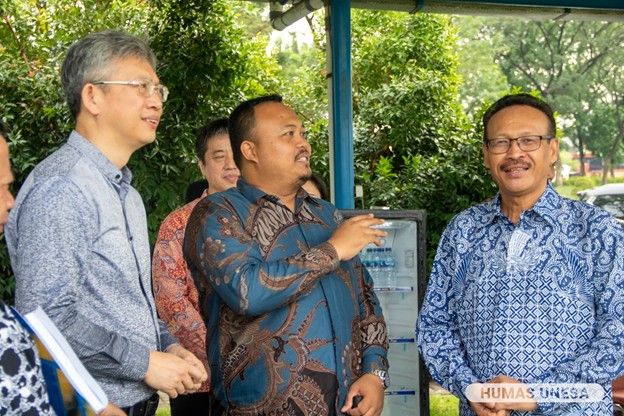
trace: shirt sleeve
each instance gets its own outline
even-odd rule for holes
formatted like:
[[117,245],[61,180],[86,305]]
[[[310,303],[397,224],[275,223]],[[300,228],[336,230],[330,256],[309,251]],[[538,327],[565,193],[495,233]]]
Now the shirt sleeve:
[[[162,223],[159,231],[154,250],[152,266],[152,275],[155,301],[159,316],[164,322],[171,333],[180,343],[206,365],[207,361],[205,344],[206,338],[206,327],[199,310],[198,294],[183,256],[182,237],[184,233],[185,222],[179,222],[173,212]],[[207,383],[201,388],[208,387]]]
[[159,334],[159,351],[164,351],[173,344],[177,344],[178,340],[170,333],[167,325],[162,319],[158,318]]
[[378,369],[388,371],[387,351],[388,349],[388,336],[387,327],[383,316],[378,297],[374,291],[374,286],[373,281],[369,273],[362,264],[358,255],[351,262],[351,266],[357,275],[358,285],[359,290],[357,294],[360,307],[360,335],[363,347],[362,368],[365,373]]
[[275,260],[265,260],[253,238],[244,228],[234,210],[214,202],[205,200],[199,203],[208,205],[199,207],[202,212],[198,217],[200,230],[197,236],[190,236],[193,240],[191,250],[193,257],[190,261],[200,270],[223,301],[236,313],[249,316],[257,316],[276,309],[297,299],[320,277],[335,270],[339,264],[338,256],[333,246],[326,242],[296,255]]
[[433,379],[462,400],[466,400],[464,392],[467,386],[479,380],[468,364],[465,351],[456,324],[457,318],[452,306],[455,302],[456,295],[452,286],[453,280],[463,278],[454,267],[457,261],[453,243],[451,223],[444,233],[439,243],[422,309],[420,314],[416,332],[417,340],[422,356],[427,365]]
[[[594,338],[579,352],[543,374],[538,381],[544,383],[594,383],[602,385],[605,391],[609,391],[612,381],[624,372],[624,228],[610,218],[594,234],[591,239],[594,249],[593,266],[594,270],[593,277],[595,296],[595,311]],[[569,403],[539,403],[540,410],[546,414],[553,414],[565,410]]]
[[18,242],[10,244],[12,265],[16,278],[16,304],[21,312],[28,313],[40,305],[59,328],[81,360],[93,375],[132,380],[140,380],[144,378],[149,363],[149,349],[126,338],[123,334],[111,331],[91,321],[78,311],[77,304],[86,300],[79,298],[79,288],[88,272],[88,259],[93,224],[98,223],[95,215],[89,208],[89,200],[73,182],[64,178],[53,178],[33,188],[21,203],[17,216],[14,239]]

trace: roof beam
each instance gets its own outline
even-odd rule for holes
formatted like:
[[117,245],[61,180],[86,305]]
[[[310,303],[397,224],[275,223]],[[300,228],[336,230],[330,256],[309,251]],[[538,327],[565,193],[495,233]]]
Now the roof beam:
[[[474,0],[351,0],[351,7],[366,9],[401,11],[413,13],[418,12],[463,15],[501,16],[520,17],[539,20],[544,19],[571,20],[624,21],[624,1],[620,0]],[[250,0],[258,2],[270,2],[275,5],[283,6],[290,3],[291,7],[281,13],[277,12],[272,14],[272,24],[275,29],[281,30],[313,11],[323,7],[323,0]]]

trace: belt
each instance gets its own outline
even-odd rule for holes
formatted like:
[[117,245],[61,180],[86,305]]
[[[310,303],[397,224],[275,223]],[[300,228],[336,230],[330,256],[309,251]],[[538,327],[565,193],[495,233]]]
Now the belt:
[[153,395],[146,399],[137,403],[132,406],[121,409],[129,416],[154,416],[156,412],[158,405],[159,401],[159,397],[157,393],[154,393]]

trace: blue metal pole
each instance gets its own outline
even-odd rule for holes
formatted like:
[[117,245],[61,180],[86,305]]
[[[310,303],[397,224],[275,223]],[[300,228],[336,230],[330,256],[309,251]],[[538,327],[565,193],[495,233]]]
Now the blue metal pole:
[[334,179],[334,203],[338,209],[354,209],[354,181],[352,107],[351,37],[350,0],[330,0],[330,11],[329,15],[332,73],[331,81],[332,85],[332,114]]

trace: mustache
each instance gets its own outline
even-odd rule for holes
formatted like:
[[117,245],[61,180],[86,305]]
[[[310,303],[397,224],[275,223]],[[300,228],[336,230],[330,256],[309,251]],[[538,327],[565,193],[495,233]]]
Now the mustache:
[[296,154],[296,158],[298,158],[303,155],[304,155],[309,158],[310,158],[310,152],[309,152],[306,150],[301,150]]
[[501,165],[501,169],[506,170],[516,168],[521,168],[526,169],[530,168],[531,164],[528,162],[524,160],[520,159],[511,159]]

